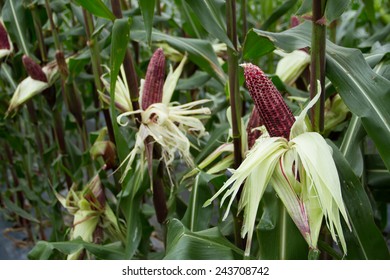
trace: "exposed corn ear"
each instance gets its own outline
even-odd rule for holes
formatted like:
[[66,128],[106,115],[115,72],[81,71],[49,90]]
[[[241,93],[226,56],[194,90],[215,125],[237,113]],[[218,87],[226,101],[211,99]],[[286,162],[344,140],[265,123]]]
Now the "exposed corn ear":
[[4,26],[0,20],[0,49],[10,49],[11,47],[8,38],[8,34]]
[[268,132],[271,137],[282,137],[289,139],[290,130],[295,121],[295,119],[291,111],[286,104],[281,95],[272,82],[264,73],[260,68],[250,63],[242,64],[246,81],[246,85],[253,100],[256,108]]
[[256,139],[258,139],[259,138],[261,134],[261,130],[255,129],[263,125],[263,122],[260,116],[256,107],[254,107],[250,116],[247,127],[246,132],[247,130],[248,148],[249,149],[251,149],[255,143]]
[[158,48],[154,53],[149,63],[146,74],[145,81],[143,88],[142,97],[142,109],[145,110],[151,105],[157,103],[161,103],[163,98],[163,91],[165,71],[165,57],[162,48]]
[[[17,87],[10,101],[9,107],[6,113],[6,116],[16,111],[17,108],[33,97],[37,94],[42,92],[46,89],[50,87],[59,77],[57,62],[53,62],[48,64],[41,69],[46,78],[47,82],[35,79],[30,76],[21,81]],[[34,73],[36,79],[37,77],[37,73],[35,68]]]
[[13,46],[9,36],[5,27],[2,21],[0,19],[0,58],[8,55],[13,52]]
[[33,59],[26,55],[23,55],[22,61],[25,68],[28,74],[32,79],[44,82],[48,82],[46,75],[43,71],[42,69]]

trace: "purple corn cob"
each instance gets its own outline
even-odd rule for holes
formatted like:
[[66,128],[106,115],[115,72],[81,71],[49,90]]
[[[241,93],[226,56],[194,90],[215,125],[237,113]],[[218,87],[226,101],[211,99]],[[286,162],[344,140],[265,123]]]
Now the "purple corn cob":
[[25,68],[28,74],[32,79],[37,80],[44,82],[48,82],[45,74],[42,70],[42,69],[36,62],[26,55],[23,55],[23,56],[22,60]]
[[161,103],[163,98],[163,89],[165,73],[165,57],[162,48],[158,48],[154,53],[150,61],[147,69],[143,91],[142,98],[142,109],[145,110],[151,105],[155,103]]
[[6,49],[10,50],[11,48],[10,43],[8,39],[8,34],[5,28],[2,23],[1,21],[0,24],[0,49]]
[[295,119],[291,111],[286,104],[281,95],[272,82],[263,72],[260,68],[250,63],[247,63],[242,65],[244,69],[244,74],[246,82],[246,85],[253,100],[259,115],[271,137],[283,137],[289,140],[290,131]]
[[253,129],[261,126],[264,124],[260,116],[256,107],[254,107],[250,116],[250,117],[247,128],[248,149],[251,149],[255,143],[256,139],[258,139],[261,135],[261,131],[257,130],[253,130]]

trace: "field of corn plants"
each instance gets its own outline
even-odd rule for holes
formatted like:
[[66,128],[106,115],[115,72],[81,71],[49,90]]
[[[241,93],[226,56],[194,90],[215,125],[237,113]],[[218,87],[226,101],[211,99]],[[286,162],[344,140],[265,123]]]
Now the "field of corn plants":
[[382,0],[121,0],[0,0],[0,199],[1,247],[24,250],[29,259],[320,259],[389,259],[390,222],[390,2]]

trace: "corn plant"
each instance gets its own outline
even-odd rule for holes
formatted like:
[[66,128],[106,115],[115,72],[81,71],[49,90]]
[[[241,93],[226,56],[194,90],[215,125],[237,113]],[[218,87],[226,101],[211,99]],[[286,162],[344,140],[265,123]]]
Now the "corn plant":
[[6,0],[0,2],[0,113],[0,218],[10,226],[1,230],[10,244],[27,248],[31,259],[389,259],[389,228],[390,136],[389,5],[387,1],[231,0],[155,0],[147,1],[113,0]]

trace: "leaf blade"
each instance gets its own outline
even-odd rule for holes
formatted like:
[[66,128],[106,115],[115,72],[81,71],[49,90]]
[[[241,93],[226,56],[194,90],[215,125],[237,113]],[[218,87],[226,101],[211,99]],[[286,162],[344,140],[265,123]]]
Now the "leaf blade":
[[167,247],[164,259],[169,259],[171,260],[176,259],[181,260],[190,259],[197,260],[230,259],[228,260],[237,259],[242,259],[243,255],[243,252],[232,244],[224,237],[222,235],[217,228],[214,228],[194,233],[185,228],[183,224],[178,219],[173,219],[168,223]]
[[201,0],[197,1],[185,0],[197,16],[201,23],[204,28],[211,34],[232,49],[235,49],[232,43],[228,37],[226,31],[226,27],[220,12],[219,12],[217,7],[215,3],[220,1]]
[[[152,41],[165,41],[174,48],[184,53],[187,52],[190,60],[201,68],[207,72],[219,82],[224,85],[226,81],[226,75],[219,64],[218,59],[210,43],[206,40],[194,39],[177,37],[168,35],[158,31],[152,31]],[[131,31],[131,37],[133,40],[140,41],[144,40],[145,36],[145,31],[141,29],[137,29]]]
[[156,0],[146,0],[148,1],[143,0],[139,0],[139,5],[144,21],[146,32],[146,39],[149,46],[151,43],[151,39],[152,29],[153,25],[154,11],[156,4]]
[[[353,172],[349,164],[335,145],[331,141],[327,140],[327,142],[333,150],[333,155],[339,174],[342,187],[342,191],[344,202],[346,206],[350,222],[352,229],[352,233],[345,228],[345,237],[347,242],[348,252],[347,258],[356,259],[364,258],[365,259],[388,259],[390,258],[387,246],[380,231],[375,224],[370,202],[364,189],[359,180]],[[354,246],[354,244],[358,244],[359,246]]]
[[107,7],[102,0],[96,0],[92,1],[88,0],[75,0],[75,2],[96,16],[99,17],[105,18],[114,21],[116,18],[112,12]]

